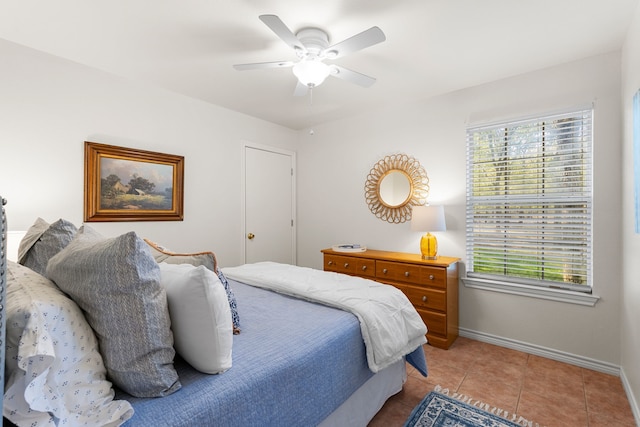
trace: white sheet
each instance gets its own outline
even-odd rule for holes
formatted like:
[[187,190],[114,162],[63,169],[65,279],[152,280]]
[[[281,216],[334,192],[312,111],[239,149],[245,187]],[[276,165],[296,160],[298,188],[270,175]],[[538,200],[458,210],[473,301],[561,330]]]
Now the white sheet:
[[351,312],[358,317],[366,349],[368,364],[372,372],[377,372],[402,359],[407,354],[426,342],[426,326],[415,309],[403,293],[392,286],[353,276],[284,264],[269,262],[262,262],[223,269],[223,273],[228,277],[240,282],[327,305]]

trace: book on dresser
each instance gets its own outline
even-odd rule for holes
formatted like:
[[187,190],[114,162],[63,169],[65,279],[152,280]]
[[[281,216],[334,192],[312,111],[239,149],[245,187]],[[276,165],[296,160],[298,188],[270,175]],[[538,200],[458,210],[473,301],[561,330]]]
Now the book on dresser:
[[366,278],[392,285],[404,292],[427,326],[427,339],[430,345],[447,350],[458,336],[458,258],[441,256],[434,260],[425,260],[418,254],[385,251],[368,249],[364,251],[351,253],[339,252],[332,249],[322,249],[324,271],[332,271]]

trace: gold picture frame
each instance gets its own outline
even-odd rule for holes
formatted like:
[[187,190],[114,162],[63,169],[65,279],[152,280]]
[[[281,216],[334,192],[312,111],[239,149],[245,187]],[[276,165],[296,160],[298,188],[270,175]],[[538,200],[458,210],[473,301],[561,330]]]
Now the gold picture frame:
[[85,181],[84,190],[84,222],[150,221],[183,221],[184,156],[174,155],[85,141],[84,150],[85,161],[84,168]]

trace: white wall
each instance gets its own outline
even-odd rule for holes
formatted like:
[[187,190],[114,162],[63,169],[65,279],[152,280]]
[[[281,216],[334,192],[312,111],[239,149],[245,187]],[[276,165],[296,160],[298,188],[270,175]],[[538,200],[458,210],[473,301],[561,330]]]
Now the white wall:
[[276,125],[169,92],[136,83],[5,41],[0,40],[0,182],[0,194],[9,201],[7,206],[9,230],[26,230],[39,215],[51,223],[61,217],[81,225],[83,218],[83,146],[84,140],[185,156],[184,222],[168,222],[91,223],[101,234],[112,235],[133,230],[174,250],[215,250],[222,265],[234,265],[241,262],[242,246],[240,215],[240,199],[241,143],[248,141],[294,150],[298,136],[296,132]]
[[369,211],[364,199],[364,185],[368,172],[375,162],[387,154],[403,152],[415,157],[423,164],[430,178],[430,204],[444,204],[448,230],[438,234],[439,254],[465,258],[464,222],[465,206],[465,127],[468,123],[522,116],[595,102],[594,292],[602,298],[594,308],[465,288],[461,283],[460,298],[460,324],[463,328],[544,347],[616,365],[620,362],[620,336],[619,331],[621,251],[619,223],[621,198],[620,155],[620,54],[613,53],[512,78],[409,105],[387,107],[374,114],[363,115],[357,118],[315,127],[314,135],[302,134],[298,154],[298,232],[299,264],[322,268],[321,249],[340,242],[355,242],[377,249],[419,253],[420,233],[410,231],[409,224],[389,224],[378,219]]
[[623,249],[622,256],[623,262],[621,340],[621,363],[628,390],[636,415],[640,415],[640,366],[638,362],[640,358],[640,293],[640,235],[634,233],[634,202],[632,103],[632,98],[636,91],[640,89],[640,5],[636,10],[635,16],[628,33],[622,56],[622,94],[623,116],[623,205],[622,228]]

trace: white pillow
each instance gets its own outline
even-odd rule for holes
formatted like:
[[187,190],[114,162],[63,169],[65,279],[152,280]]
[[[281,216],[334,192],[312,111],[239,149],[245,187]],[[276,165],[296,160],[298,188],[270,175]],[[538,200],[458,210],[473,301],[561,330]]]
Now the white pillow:
[[188,264],[171,264],[160,262],[161,284],[165,289],[167,296],[175,349],[193,368],[205,373],[214,374],[223,372],[232,367],[233,327],[231,313],[225,289],[215,273],[203,266],[195,266]]
[[114,399],[114,393],[110,382],[106,380],[106,370],[99,352],[97,340],[78,306],[61,292],[53,283],[37,273],[16,263],[8,262],[6,317],[6,359],[7,379],[3,410],[4,416],[17,425],[57,426],[81,426],[87,425],[116,426],[121,424],[133,415],[133,410],[128,401]]

